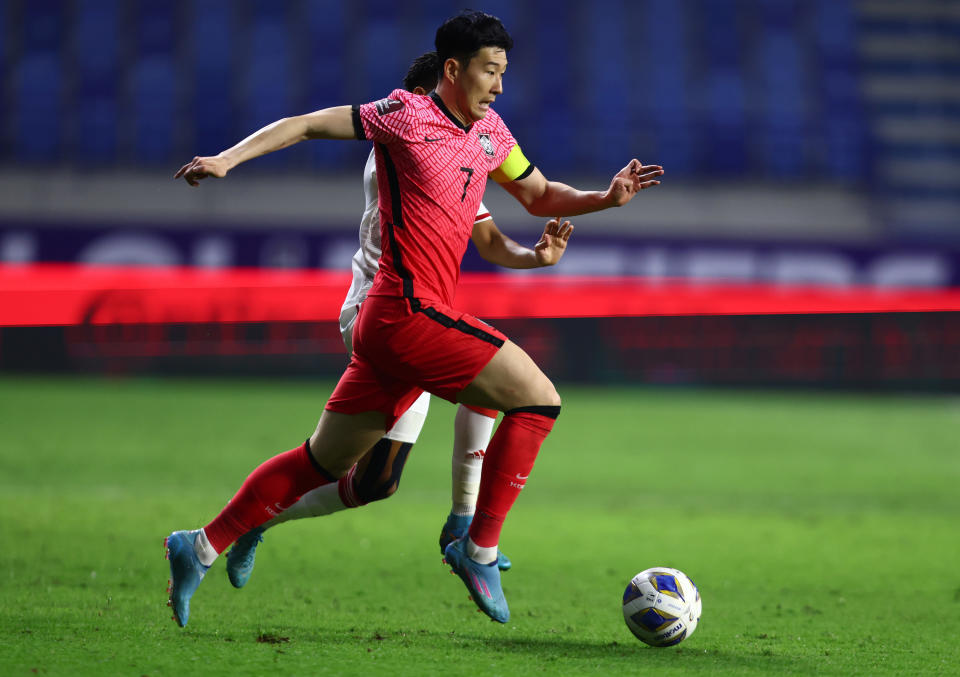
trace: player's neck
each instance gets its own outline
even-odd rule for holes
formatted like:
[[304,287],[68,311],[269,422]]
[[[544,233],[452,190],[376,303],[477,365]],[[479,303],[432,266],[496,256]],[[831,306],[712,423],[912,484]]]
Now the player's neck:
[[457,103],[455,90],[449,86],[444,86],[448,83],[441,82],[433,93],[438,104],[444,113],[463,128],[468,129],[475,121],[467,114],[463,113]]

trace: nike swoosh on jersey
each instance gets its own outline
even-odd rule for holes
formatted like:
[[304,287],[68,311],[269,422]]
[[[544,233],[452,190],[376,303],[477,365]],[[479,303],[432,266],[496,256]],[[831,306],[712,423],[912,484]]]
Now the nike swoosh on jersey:
[[424,140],[426,142],[434,142],[442,140],[442,137],[435,138],[431,138],[425,135]]

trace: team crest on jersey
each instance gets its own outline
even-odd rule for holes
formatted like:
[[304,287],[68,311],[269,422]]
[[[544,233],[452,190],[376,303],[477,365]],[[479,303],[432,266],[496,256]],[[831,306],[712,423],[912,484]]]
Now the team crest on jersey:
[[478,134],[480,144],[485,153],[492,158],[495,154],[494,146],[489,134]]
[[385,98],[375,102],[375,106],[379,115],[381,116],[404,109],[404,103],[398,100],[387,98]]

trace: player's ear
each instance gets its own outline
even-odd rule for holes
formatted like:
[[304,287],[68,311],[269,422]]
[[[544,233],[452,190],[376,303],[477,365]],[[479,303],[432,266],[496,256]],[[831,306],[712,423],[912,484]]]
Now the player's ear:
[[444,79],[448,79],[451,83],[455,83],[460,73],[460,69],[461,67],[459,62],[456,58],[450,57],[444,63],[443,73]]

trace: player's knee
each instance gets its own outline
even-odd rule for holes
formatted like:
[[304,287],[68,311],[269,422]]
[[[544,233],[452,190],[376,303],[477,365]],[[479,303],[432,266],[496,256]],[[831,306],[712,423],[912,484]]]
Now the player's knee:
[[398,489],[398,482],[393,481],[370,487],[360,486],[356,487],[357,496],[363,504],[371,503],[377,501],[384,500],[395,494]]
[[412,447],[412,443],[403,443],[384,437],[370,450],[368,460],[363,469],[354,479],[354,490],[359,500],[364,504],[389,498],[397,491],[406,460]]
[[537,400],[536,404],[542,406],[550,406],[561,407],[561,398],[559,394],[551,381],[545,377],[545,375],[538,387],[535,399]]
[[538,406],[561,407],[561,399],[559,394],[548,379],[544,379],[542,382],[533,387],[519,393],[514,405],[508,408],[532,406]]

